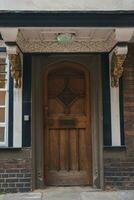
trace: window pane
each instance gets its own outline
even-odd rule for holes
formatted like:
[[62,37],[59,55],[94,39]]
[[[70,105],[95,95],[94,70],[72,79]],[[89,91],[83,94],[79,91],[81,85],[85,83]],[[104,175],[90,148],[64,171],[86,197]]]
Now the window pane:
[[0,108],[0,122],[5,122],[5,108]]
[[5,88],[6,78],[5,74],[0,74],[0,88]]
[[5,64],[4,66],[1,62],[0,64],[0,72],[5,72]]
[[0,127],[0,142],[4,142],[4,136],[5,128],[4,127]]
[[5,88],[5,83],[6,75],[5,71],[6,73],[6,68],[5,61],[3,60],[1,60],[0,65],[0,88]]
[[0,105],[5,105],[5,93],[6,95],[5,91],[0,91]]

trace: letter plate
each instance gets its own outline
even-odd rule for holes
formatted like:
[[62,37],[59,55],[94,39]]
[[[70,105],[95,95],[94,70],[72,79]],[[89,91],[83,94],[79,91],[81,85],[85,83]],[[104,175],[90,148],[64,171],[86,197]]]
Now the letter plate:
[[62,126],[75,126],[76,123],[74,119],[61,119],[63,120],[59,120],[59,125]]

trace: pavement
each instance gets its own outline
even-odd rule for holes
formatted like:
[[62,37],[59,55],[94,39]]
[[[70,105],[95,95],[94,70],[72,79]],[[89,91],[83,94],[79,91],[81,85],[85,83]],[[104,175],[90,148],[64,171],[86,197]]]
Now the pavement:
[[37,190],[33,192],[26,193],[22,193],[10,194],[0,195],[0,200],[134,200],[134,190],[130,190],[114,191],[106,191],[94,190],[90,188],[86,187],[63,187],[53,187],[42,190]]

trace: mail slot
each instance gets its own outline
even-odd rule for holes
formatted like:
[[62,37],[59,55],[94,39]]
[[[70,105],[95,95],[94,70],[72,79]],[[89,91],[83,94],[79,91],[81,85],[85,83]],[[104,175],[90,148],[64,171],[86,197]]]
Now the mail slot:
[[60,120],[59,121],[59,125],[62,126],[75,126],[76,122],[74,119],[62,119]]

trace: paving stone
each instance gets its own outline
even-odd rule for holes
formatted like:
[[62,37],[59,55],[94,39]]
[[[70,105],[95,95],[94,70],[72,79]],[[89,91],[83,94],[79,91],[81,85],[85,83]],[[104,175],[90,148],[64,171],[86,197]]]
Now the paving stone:
[[117,193],[112,193],[112,195],[110,191],[110,194],[108,191],[107,193],[99,192],[93,193],[95,192],[88,193],[90,192],[85,192],[87,193],[81,193],[81,199],[84,200],[119,200],[118,195],[117,197]]
[[120,200],[134,200],[134,191],[119,191],[121,192],[117,192]]
[[134,191],[120,191],[118,192],[85,192],[81,193],[81,199],[84,200],[134,200]]
[[61,193],[49,194],[44,194],[42,200],[81,200],[80,195],[80,193],[76,193],[75,191],[75,193],[71,192],[66,193],[68,192],[63,192],[65,193]]
[[44,190],[38,190],[38,192],[22,193],[12,194],[0,195],[0,200],[134,200],[134,190],[115,191],[109,192],[111,191],[105,192],[107,191],[94,191],[92,188],[92,190],[87,187],[88,188],[75,187],[67,188],[69,187],[53,188],[52,187]]
[[0,200],[3,200],[4,196],[5,195],[0,195]]
[[40,193],[30,192],[32,193],[24,193],[10,194],[5,195],[3,199],[1,200],[41,200],[42,194]]

